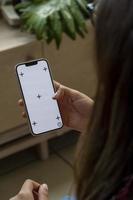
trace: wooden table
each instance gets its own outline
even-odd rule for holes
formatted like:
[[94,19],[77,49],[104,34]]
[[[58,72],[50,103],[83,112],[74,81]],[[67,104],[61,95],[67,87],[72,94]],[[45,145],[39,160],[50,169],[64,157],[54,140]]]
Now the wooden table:
[[6,51],[11,49],[16,48],[20,46],[23,46],[34,41],[35,41],[35,37],[32,35],[26,34],[28,33],[22,32],[19,28],[15,28],[8,26],[10,25],[7,25],[5,21],[1,19],[0,22],[0,52]]

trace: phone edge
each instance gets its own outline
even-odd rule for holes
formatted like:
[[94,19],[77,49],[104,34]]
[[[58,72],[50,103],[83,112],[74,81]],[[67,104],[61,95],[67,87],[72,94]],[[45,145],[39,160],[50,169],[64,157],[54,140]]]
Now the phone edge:
[[62,126],[56,129],[55,129],[48,131],[36,134],[37,133],[33,133],[35,132],[33,131],[30,119],[28,111],[25,100],[24,95],[22,89],[22,88],[19,77],[18,76],[17,68],[21,65],[25,65],[24,64],[36,61],[42,61],[42,60],[46,62],[49,69],[51,80],[54,91],[55,93],[56,91],[54,85],[53,78],[50,66],[48,60],[43,58],[38,58],[40,59],[35,59],[25,62],[17,63],[19,64],[15,65],[15,71],[17,78],[18,82],[17,80],[20,89],[22,100],[23,98],[24,104],[24,105],[28,119],[27,122],[28,120],[28,125],[30,129],[32,135],[35,136],[39,136],[46,133],[54,132],[54,131],[62,129],[64,126],[62,117],[58,101],[57,102],[58,108],[60,113],[62,124]]

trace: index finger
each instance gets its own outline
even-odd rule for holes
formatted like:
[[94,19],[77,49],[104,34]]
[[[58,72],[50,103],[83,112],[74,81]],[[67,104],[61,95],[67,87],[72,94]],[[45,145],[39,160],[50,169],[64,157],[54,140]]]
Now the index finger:
[[25,181],[21,189],[21,193],[23,190],[24,192],[27,191],[33,191],[33,190],[37,191],[39,189],[40,185],[40,184],[34,181],[28,179],[28,180]]

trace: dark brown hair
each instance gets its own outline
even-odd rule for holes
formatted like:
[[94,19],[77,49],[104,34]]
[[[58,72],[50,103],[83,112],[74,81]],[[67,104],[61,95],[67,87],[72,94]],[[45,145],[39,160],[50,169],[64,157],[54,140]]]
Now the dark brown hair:
[[94,108],[90,124],[89,124],[87,133],[83,136],[81,136],[80,145],[80,149],[76,166],[76,174],[75,174],[77,185],[76,191],[78,200],[100,200],[109,199],[109,196],[117,190],[117,187],[122,180],[133,172],[133,0],[100,0],[100,4],[98,8],[95,26],[96,40],[96,46],[98,69],[98,85]]

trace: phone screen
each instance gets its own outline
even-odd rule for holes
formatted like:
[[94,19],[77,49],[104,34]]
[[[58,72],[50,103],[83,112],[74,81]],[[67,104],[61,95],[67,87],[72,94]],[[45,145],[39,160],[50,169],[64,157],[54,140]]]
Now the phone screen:
[[42,59],[41,60],[29,62],[27,63],[18,64],[16,68],[16,70],[20,86],[28,116],[32,133],[36,135],[54,130],[61,128],[62,128],[63,124],[58,104],[58,102],[52,98],[54,96],[55,92],[54,88],[51,74],[49,66],[47,61]]

